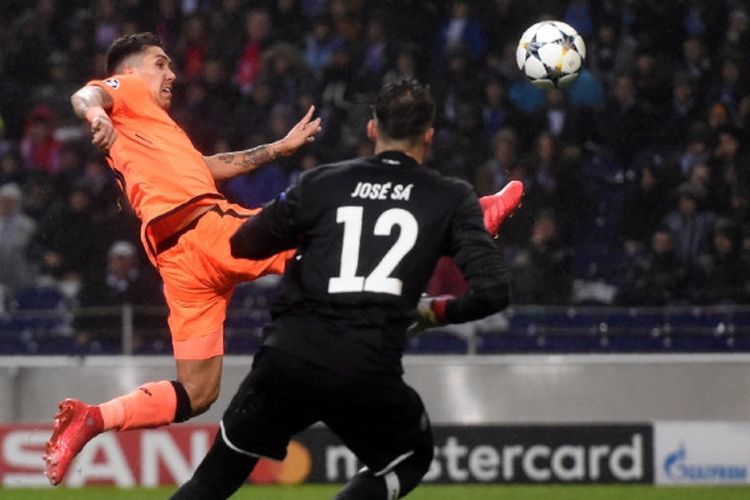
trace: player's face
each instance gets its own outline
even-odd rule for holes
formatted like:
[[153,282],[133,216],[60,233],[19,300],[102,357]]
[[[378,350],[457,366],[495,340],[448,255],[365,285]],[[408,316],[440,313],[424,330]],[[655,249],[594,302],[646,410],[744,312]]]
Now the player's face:
[[171,70],[171,60],[161,47],[151,46],[145,49],[141,58],[132,68],[135,73],[147,80],[152,94],[156,102],[164,109],[169,109],[172,101],[173,83],[176,77],[175,73]]

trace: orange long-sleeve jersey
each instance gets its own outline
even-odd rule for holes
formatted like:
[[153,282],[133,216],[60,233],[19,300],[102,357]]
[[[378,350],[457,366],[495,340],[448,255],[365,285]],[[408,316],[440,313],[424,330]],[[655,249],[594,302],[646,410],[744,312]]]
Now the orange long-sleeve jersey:
[[109,114],[118,135],[109,152],[108,162],[115,172],[132,207],[142,223],[141,237],[150,259],[154,262],[156,244],[162,239],[170,235],[198,205],[211,204],[224,197],[218,192],[212,175],[205,162],[201,153],[197,151],[186,134],[173,120],[165,110],[158,106],[151,94],[145,80],[138,75],[115,75],[105,80],[93,80],[87,84],[100,87],[112,97],[114,104]]

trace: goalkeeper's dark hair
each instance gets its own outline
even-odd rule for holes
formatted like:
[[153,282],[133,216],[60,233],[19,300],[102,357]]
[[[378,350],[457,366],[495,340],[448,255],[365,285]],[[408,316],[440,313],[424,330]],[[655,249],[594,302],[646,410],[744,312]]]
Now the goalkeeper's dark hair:
[[108,75],[114,74],[118,67],[127,57],[144,51],[147,47],[152,46],[163,47],[160,37],[154,33],[148,32],[142,32],[123,36],[115,40],[111,45],[106,55],[106,71]]
[[384,85],[379,93],[374,106],[374,113],[380,133],[385,135],[387,139],[398,140],[415,140],[432,126],[436,112],[436,104],[429,87],[413,79],[402,79]]

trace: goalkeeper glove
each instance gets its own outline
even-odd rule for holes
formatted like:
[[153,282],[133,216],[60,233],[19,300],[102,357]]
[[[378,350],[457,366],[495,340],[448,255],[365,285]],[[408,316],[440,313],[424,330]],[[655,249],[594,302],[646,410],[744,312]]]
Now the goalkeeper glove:
[[407,334],[411,336],[416,335],[426,329],[441,326],[446,324],[445,313],[448,301],[454,298],[452,295],[431,296],[423,295],[420,299],[416,311],[416,320],[407,328]]

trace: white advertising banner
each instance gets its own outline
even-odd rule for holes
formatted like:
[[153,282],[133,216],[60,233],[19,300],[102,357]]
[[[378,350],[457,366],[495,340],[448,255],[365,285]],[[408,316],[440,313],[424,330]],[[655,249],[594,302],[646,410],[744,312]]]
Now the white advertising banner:
[[654,426],[654,477],[657,485],[711,484],[750,484],[750,422],[725,423],[717,422],[657,422]]

